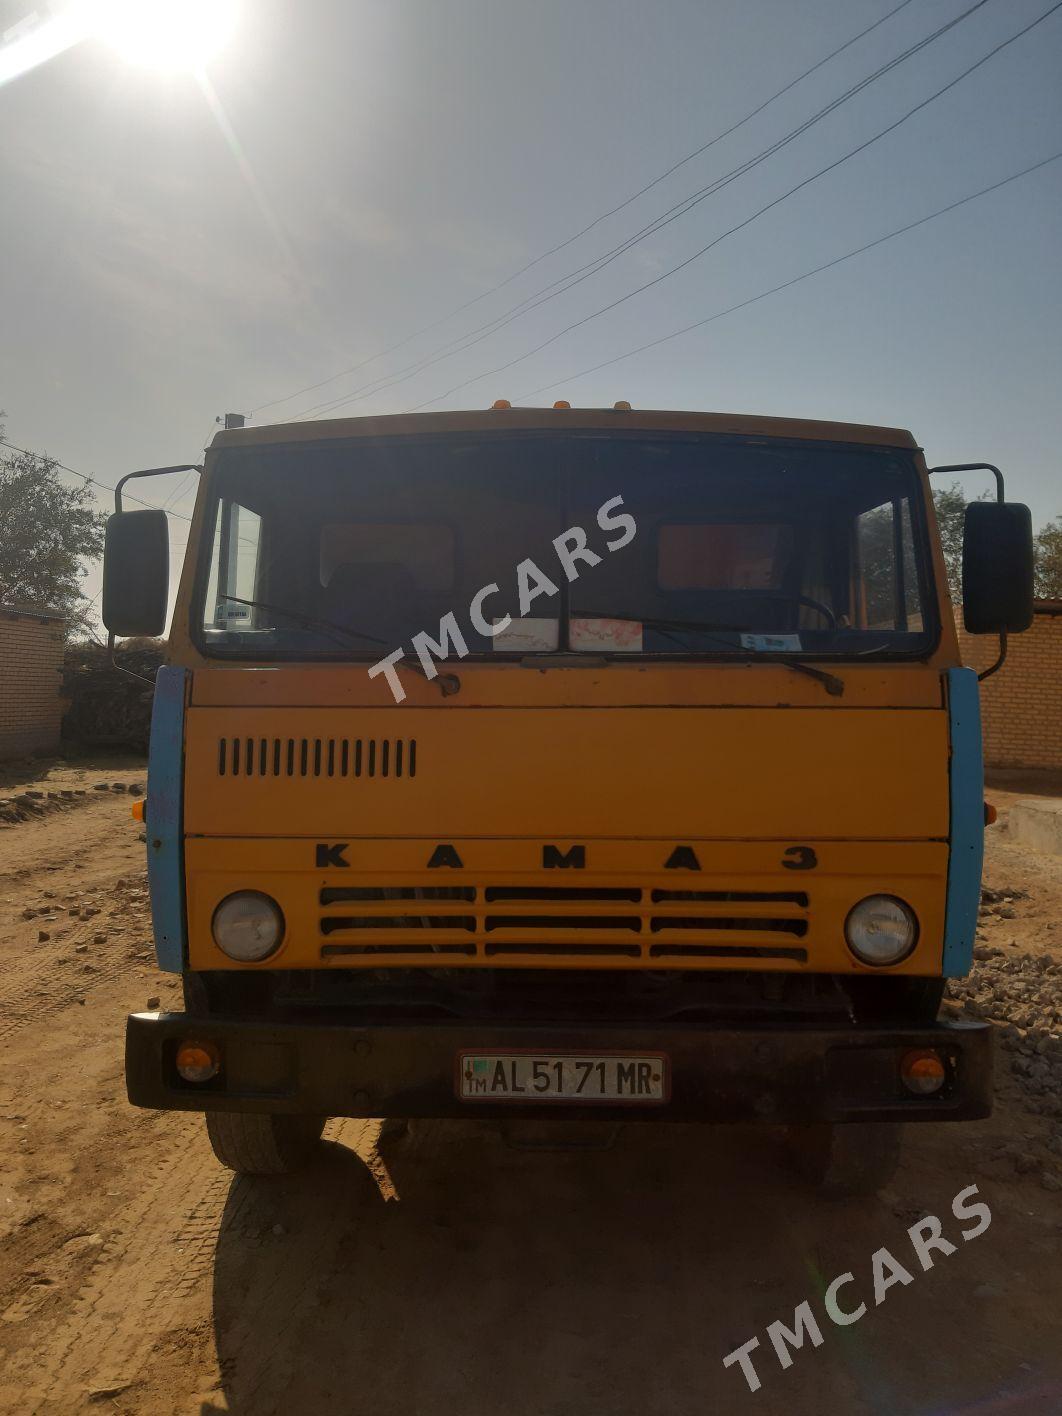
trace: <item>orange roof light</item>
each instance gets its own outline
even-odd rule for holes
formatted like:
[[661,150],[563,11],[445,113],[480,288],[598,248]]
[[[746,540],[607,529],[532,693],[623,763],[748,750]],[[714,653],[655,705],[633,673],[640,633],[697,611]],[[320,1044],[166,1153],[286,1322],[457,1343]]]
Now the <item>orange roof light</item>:
[[496,399],[491,406],[492,410],[506,410],[511,409],[511,402],[506,399]]
[[616,411],[631,411],[631,405],[629,401],[624,400],[616,401],[613,406]]
[[553,405],[553,409],[570,409],[571,405],[569,401],[565,400],[557,400]]

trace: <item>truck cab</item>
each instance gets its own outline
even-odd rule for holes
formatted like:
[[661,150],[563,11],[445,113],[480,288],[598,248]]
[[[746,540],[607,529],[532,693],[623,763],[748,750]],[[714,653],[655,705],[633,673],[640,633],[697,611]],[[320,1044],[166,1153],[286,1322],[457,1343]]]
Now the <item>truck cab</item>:
[[[184,977],[185,1011],[135,1014],[127,1021],[127,1090],[134,1105],[204,1112],[217,1158],[238,1170],[276,1173],[310,1157],[326,1116],[527,1120],[758,1122],[786,1127],[800,1169],[828,1190],[875,1188],[892,1173],[903,1123],[976,1119],[991,1108],[990,1030],[937,1017],[944,984],[971,967],[985,826],[977,677],[961,665],[926,463],[912,435],[897,429],[728,414],[494,407],[489,410],[276,425],[218,433],[206,456],[153,715],[145,824],[158,965]],[[1027,508],[1001,501],[970,507],[964,568],[967,627],[1006,636],[1031,620],[1031,536]],[[104,620],[114,635],[159,633],[167,614],[164,513],[121,509],[120,492],[105,563]]]

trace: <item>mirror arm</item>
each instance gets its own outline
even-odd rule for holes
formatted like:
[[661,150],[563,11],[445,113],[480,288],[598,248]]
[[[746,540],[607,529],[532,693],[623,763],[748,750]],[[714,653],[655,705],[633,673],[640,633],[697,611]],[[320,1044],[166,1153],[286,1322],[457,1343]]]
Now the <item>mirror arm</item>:
[[[177,464],[177,465],[133,471],[119,479],[115,487],[115,511],[120,514],[123,510],[122,499],[122,491],[128,481],[136,478],[180,472],[193,471],[203,474],[202,464]],[[109,662],[113,669],[154,689],[155,681],[125,667],[116,661],[116,638],[114,632],[108,632],[107,647]]]
[[929,469],[929,476],[941,473],[957,473],[978,470],[987,470],[993,474],[996,484],[996,501],[1001,504],[1005,501],[1004,482],[1003,475],[1000,469],[993,464],[983,463],[974,463],[970,464],[958,464],[937,466]]
[[115,486],[115,510],[120,513],[123,509],[122,502],[122,489],[129,480],[142,477],[162,475],[172,473],[190,471],[203,472],[203,466],[199,464],[179,464],[177,465],[134,471],[122,477]]
[[1005,662],[1007,657],[1008,640],[1006,631],[999,631],[999,654],[995,662],[977,675],[979,683],[999,671]]
[[[992,473],[995,479],[997,503],[1002,504],[1005,500],[1005,494],[1003,474],[996,465],[985,463],[943,465],[929,469],[929,475],[940,473],[954,473],[978,470],[986,470]],[[999,635],[999,654],[994,663],[977,675],[979,683],[999,671],[1005,663],[1007,655],[1007,634],[1002,630]]]
[[116,640],[114,632],[108,632],[107,647],[110,665],[117,671],[154,689],[155,681],[125,667],[117,662],[116,655]]

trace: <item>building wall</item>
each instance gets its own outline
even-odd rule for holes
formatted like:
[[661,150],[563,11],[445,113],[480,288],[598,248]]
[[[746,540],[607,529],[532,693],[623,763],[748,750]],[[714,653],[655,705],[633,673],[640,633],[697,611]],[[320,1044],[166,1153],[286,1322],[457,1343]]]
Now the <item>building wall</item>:
[[49,612],[12,609],[0,605],[0,759],[19,757],[37,751],[48,752],[58,749],[62,708],[60,694],[61,672],[65,646],[65,624],[61,617]]
[[[1025,767],[1062,769],[1062,601],[1039,601],[1032,628],[1009,639],[1007,660],[1002,669],[980,685],[986,764],[993,767]],[[980,671],[995,660],[999,644],[994,636],[971,636],[962,629],[960,620],[958,633],[963,663]]]

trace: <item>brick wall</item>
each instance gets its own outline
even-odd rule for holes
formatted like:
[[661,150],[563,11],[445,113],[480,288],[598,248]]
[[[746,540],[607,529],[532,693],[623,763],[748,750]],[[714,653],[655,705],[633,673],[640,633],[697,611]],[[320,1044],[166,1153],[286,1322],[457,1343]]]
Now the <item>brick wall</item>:
[[[1062,601],[1039,601],[1032,627],[1023,634],[1010,636],[1007,659],[1002,669],[980,685],[986,764],[995,767],[1028,767],[1062,769]],[[958,627],[960,650],[963,663],[980,671],[994,661],[999,651],[995,636],[971,636],[961,628],[961,617]]]
[[38,611],[0,606],[0,759],[17,757],[37,751],[52,751],[58,748],[62,707],[60,695],[60,678],[65,646],[65,624],[61,616],[45,610]]

